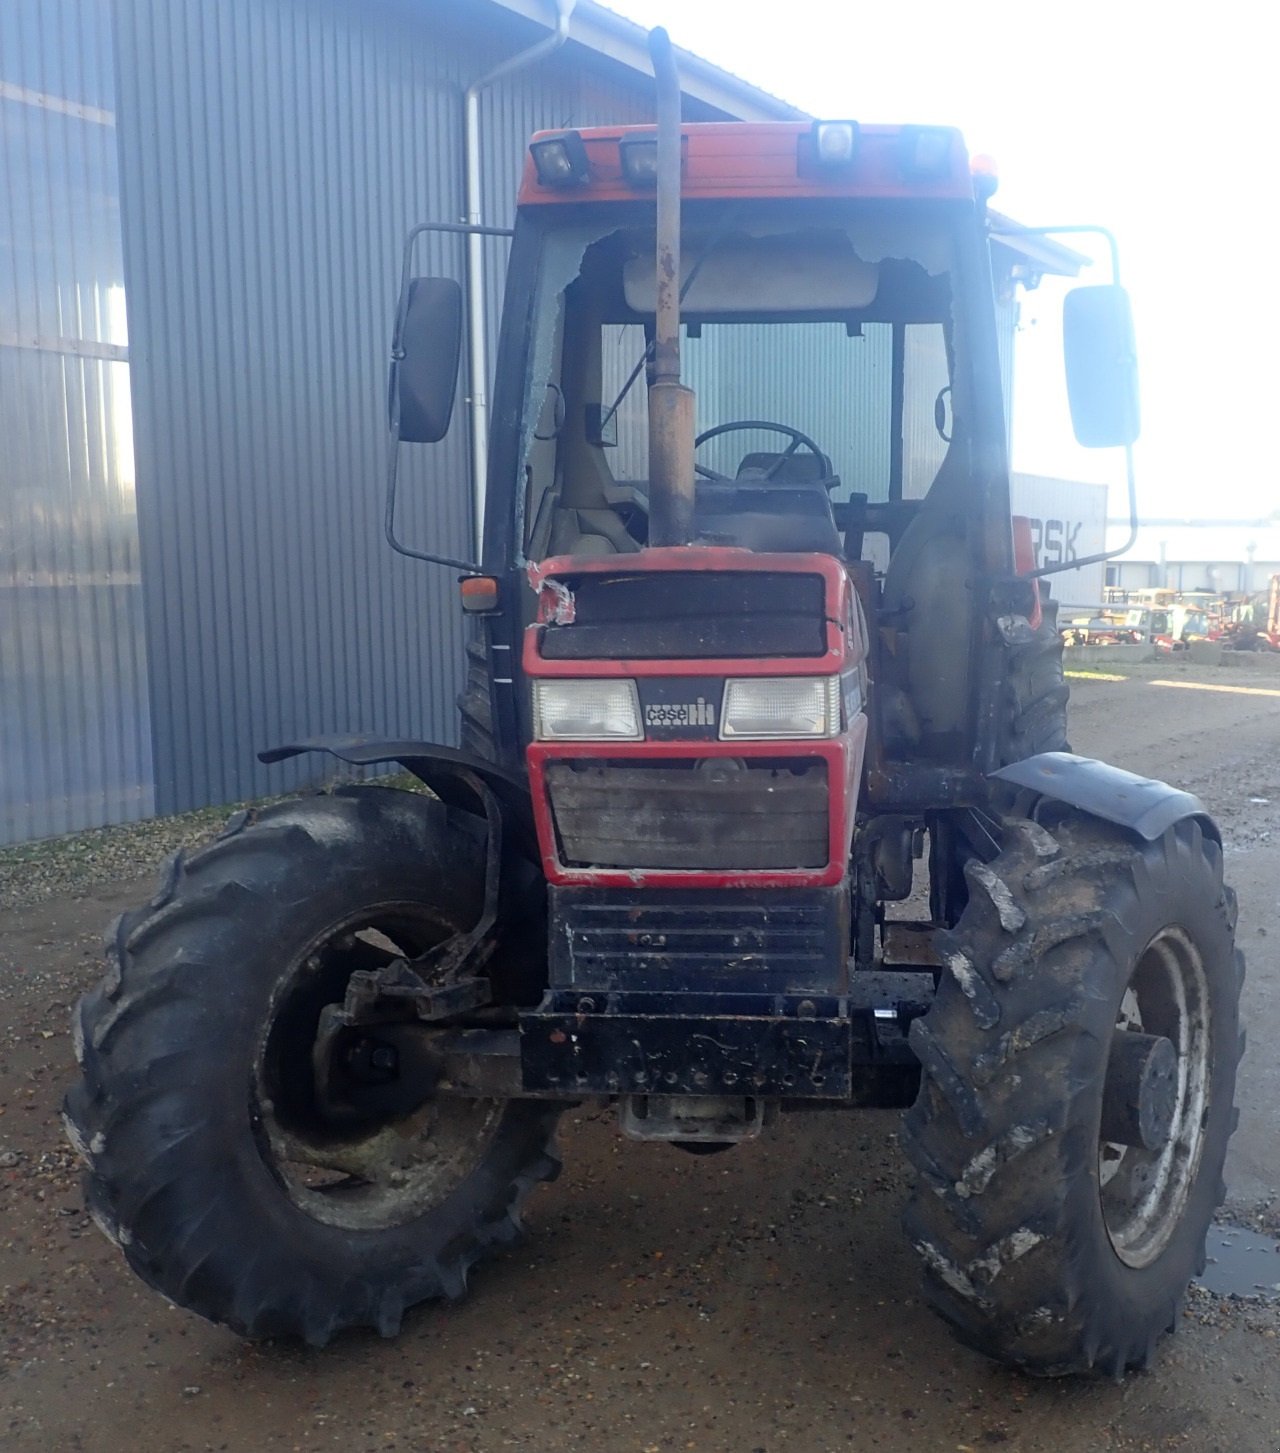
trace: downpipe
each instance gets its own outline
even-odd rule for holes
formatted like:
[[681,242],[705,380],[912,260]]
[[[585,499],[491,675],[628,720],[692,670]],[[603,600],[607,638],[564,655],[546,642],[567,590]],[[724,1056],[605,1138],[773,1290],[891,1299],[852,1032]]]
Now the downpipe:
[[[473,504],[476,557],[481,556],[487,480],[488,434],[487,407],[487,348],[486,341],[483,236],[473,232],[467,238],[466,291],[467,295],[470,446],[473,486]],[[479,93],[503,79],[545,58],[561,47],[568,38],[570,21],[577,0],[555,0],[557,14],[554,30],[533,45],[511,57],[471,84],[464,92],[465,203],[466,223],[474,228],[481,224],[481,170],[479,128]]]

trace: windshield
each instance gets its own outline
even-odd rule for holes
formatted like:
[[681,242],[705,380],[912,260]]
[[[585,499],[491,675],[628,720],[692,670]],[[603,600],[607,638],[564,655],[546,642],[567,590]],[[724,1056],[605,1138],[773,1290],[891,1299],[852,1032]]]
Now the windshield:
[[[819,480],[836,504],[860,495],[872,501],[923,497],[937,474],[955,431],[954,351],[948,237],[933,209],[861,203],[806,209],[727,203],[687,207],[682,248],[682,378],[695,392],[698,433],[738,424],[706,442],[696,454],[702,480],[763,478],[801,485]],[[654,232],[651,219],[605,226],[598,212],[593,223],[548,230],[540,260],[521,444],[525,479],[519,528],[527,557],[634,551],[648,539],[648,451],[645,364],[652,334]]]

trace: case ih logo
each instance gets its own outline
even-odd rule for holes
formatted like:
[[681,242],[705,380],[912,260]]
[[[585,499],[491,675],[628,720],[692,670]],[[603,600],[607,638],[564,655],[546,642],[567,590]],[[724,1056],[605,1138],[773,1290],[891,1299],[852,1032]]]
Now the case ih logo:
[[715,706],[702,697],[698,697],[696,701],[683,703],[661,703],[646,705],[644,714],[646,726],[665,728],[698,727],[714,727],[716,718]]
[[719,702],[723,691],[723,681],[715,676],[700,677],[660,678],[643,677],[637,682],[646,737],[654,741],[689,740],[712,740],[716,734]]

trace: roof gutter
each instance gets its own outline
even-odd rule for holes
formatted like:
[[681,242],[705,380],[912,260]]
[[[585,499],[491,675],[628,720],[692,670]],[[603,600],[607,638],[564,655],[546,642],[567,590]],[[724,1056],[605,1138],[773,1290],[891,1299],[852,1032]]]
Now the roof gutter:
[[[470,442],[476,558],[481,558],[487,477],[488,444],[487,365],[484,306],[485,302],[483,236],[472,231],[467,237],[467,284]],[[570,21],[576,0],[555,0],[557,14],[554,29],[535,44],[511,57],[468,86],[464,95],[465,206],[467,226],[481,226],[481,168],[479,126],[479,94],[493,84],[545,58],[561,47],[568,38]]]
[[[684,94],[717,110],[732,119],[758,121],[789,119],[810,120],[808,113],[687,50],[673,46]],[[573,20],[572,39],[600,55],[605,56],[648,80],[652,73],[648,31],[644,27],[612,11],[595,0],[578,0]],[[499,7],[528,19],[538,19],[545,9],[545,0],[491,0]]]

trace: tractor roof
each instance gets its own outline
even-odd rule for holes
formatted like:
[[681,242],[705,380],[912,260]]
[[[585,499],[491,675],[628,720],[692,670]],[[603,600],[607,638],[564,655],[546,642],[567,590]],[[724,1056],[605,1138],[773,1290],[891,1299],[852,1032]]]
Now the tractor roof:
[[[815,160],[812,144],[814,122],[777,121],[696,123],[683,125],[685,198],[772,198],[835,197],[971,199],[974,194],[965,145],[958,129],[933,127],[860,126],[851,161],[824,165]],[[630,182],[623,171],[620,142],[654,136],[653,127],[603,127],[570,132],[540,132],[533,139],[533,145],[560,137],[579,138],[585,150],[587,172],[577,184],[553,186],[541,183],[531,154],[527,157],[519,197],[520,205],[636,200],[653,191]],[[916,147],[928,147],[929,169],[918,166]]]
[[[880,125],[859,126],[852,160],[842,165],[820,165],[814,156],[814,121],[690,123],[682,126],[684,152],[683,195],[686,199],[833,198],[974,200],[974,183],[962,134],[954,128]],[[642,200],[653,189],[629,180],[621,159],[624,145],[656,137],[652,126],[611,126],[572,131],[535,133],[531,146],[567,137],[586,165],[572,184],[550,185],[541,182],[531,149],[526,157],[519,197],[521,207]],[[1075,276],[1091,259],[1047,237],[1025,232],[1017,222],[993,211],[988,216],[1000,272],[1017,269],[1020,281],[1033,288],[1043,274]],[[920,166],[922,154],[931,165]]]

